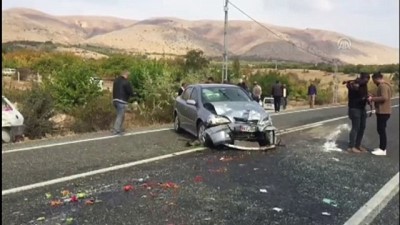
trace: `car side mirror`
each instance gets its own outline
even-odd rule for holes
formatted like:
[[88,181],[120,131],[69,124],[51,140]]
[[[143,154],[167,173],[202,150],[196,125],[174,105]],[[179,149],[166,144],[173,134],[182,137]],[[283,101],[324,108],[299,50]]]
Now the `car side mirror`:
[[196,101],[192,99],[189,99],[185,102],[189,105],[194,105],[195,106],[196,105]]

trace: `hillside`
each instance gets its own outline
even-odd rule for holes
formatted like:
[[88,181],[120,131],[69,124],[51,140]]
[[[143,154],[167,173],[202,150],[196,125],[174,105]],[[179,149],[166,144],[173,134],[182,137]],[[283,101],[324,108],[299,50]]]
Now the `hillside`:
[[[121,49],[129,52],[142,53],[170,54],[181,55],[185,53],[190,49],[202,49],[209,56],[222,56],[223,50],[223,22],[210,20],[190,21],[174,18],[154,18],[140,21],[98,16],[54,16],[30,9],[20,8],[3,10],[2,21],[2,43],[13,41],[21,41],[25,40],[42,42],[49,41],[62,44],[71,45],[86,44]],[[289,40],[302,48],[328,58],[337,58],[346,63],[359,64],[378,64],[399,63],[398,49],[389,47],[379,44],[361,40],[338,33],[330,31],[311,29],[300,29],[276,26],[269,24],[264,24],[280,36],[279,38],[259,25],[249,21],[229,21],[229,27],[228,44],[229,54],[248,58],[271,59],[306,62],[320,62],[321,58],[297,48],[284,40]],[[342,37],[351,41],[351,49],[339,50],[337,43]]]

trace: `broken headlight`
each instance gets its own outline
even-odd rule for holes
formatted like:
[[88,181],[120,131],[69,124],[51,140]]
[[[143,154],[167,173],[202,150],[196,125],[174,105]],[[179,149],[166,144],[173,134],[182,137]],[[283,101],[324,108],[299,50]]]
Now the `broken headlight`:
[[222,116],[210,115],[207,120],[207,124],[210,126],[211,124],[211,126],[224,124],[232,123],[231,122],[228,118]]
[[269,114],[268,116],[267,116],[261,120],[259,121],[259,125],[264,126],[270,124],[272,124],[272,122]]

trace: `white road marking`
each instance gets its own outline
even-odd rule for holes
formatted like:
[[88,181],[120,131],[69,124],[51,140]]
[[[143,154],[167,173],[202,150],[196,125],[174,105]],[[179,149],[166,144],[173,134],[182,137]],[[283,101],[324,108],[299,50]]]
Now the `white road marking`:
[[146,134],[159,132],[173,130],[173,128],[164,128],[162,129],[158,129],[142,131],[137,132],[127,133],[121,136],[117,135],[104,136],[100,137],[86,139],[82,139],[73,141],[62,142],[58,143],[44,145],[40,145],[32,147],[28,147],[16,149],[2,151],[2,154],[4,154],[16,152],[26,151],[38,149],[47,148],[58,146],[66,145],[70,144],[87,142],[94,141],[110,139],[120,137],[129,136],[133,136],[142,134]]
[[37,188],[51,185],[68,181],[95,175],[108,172],[122,169],[151,162],[160,160],[190,153],[207,149],[208,148],[200,147],[201,148],[196,148],[165,155],[155,157],[141,160],[128,163],[114,166],[100,169],[83,173],[55,179],[42,182],[29,185],[23,186],[2,191],[2,196],[14,193],[20,192]]
[[337,105],[339,106],[334,106],[324,107],[314,108],[304,109],[293,111],[285,111],[277,113],[276,114],[273,110],[271,111],[270,112],[271,116],[277,116],[289,114],[296,113],[311,111],[321,110],[326,109],[332,109],[337,108],[346,107],[346,105]]
[[[201,148],[196,148],[164,155],[132,162],[124,164],[109,167],[96,170],[74,175],[68,176],[46,181],[14,188],[9,189],[2,191],[2,196],[10,194],[47,186],[68,181],[95,175],[112,171],[118,170],[135,166],[172,157],[191,153],[201,151],[208,149],[209,148],[199,147]],[[304,125],[283,130],[278,135],[286,134],[311,128],[315,127],[320,126],[326,123],[342,119],[347,118],[347,116],[342,116],[344,117],[340,117],[322,121],[315,123]]]
[[399,191],[399,171],[395,176],[382,187],[370,200],[366,203],[348,220],[343,225],[361,225],[361,224],[365,225],[370,224],[381,211],[388,203]]

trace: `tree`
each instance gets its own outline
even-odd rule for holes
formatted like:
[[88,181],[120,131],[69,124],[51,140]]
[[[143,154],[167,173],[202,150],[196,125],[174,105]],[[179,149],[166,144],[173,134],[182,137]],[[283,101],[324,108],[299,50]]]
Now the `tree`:
[[240,64],[239,57],[234,57],[233,66],[233,78],[239,78],[241,74],[241,69]]
[[204,52],[201,50],[191,50],[189,51],[188,51],[184,58],[185,58],[185,71],[188,72],[195,72],[203,69],[209,65],[209,61],[204,57]]

